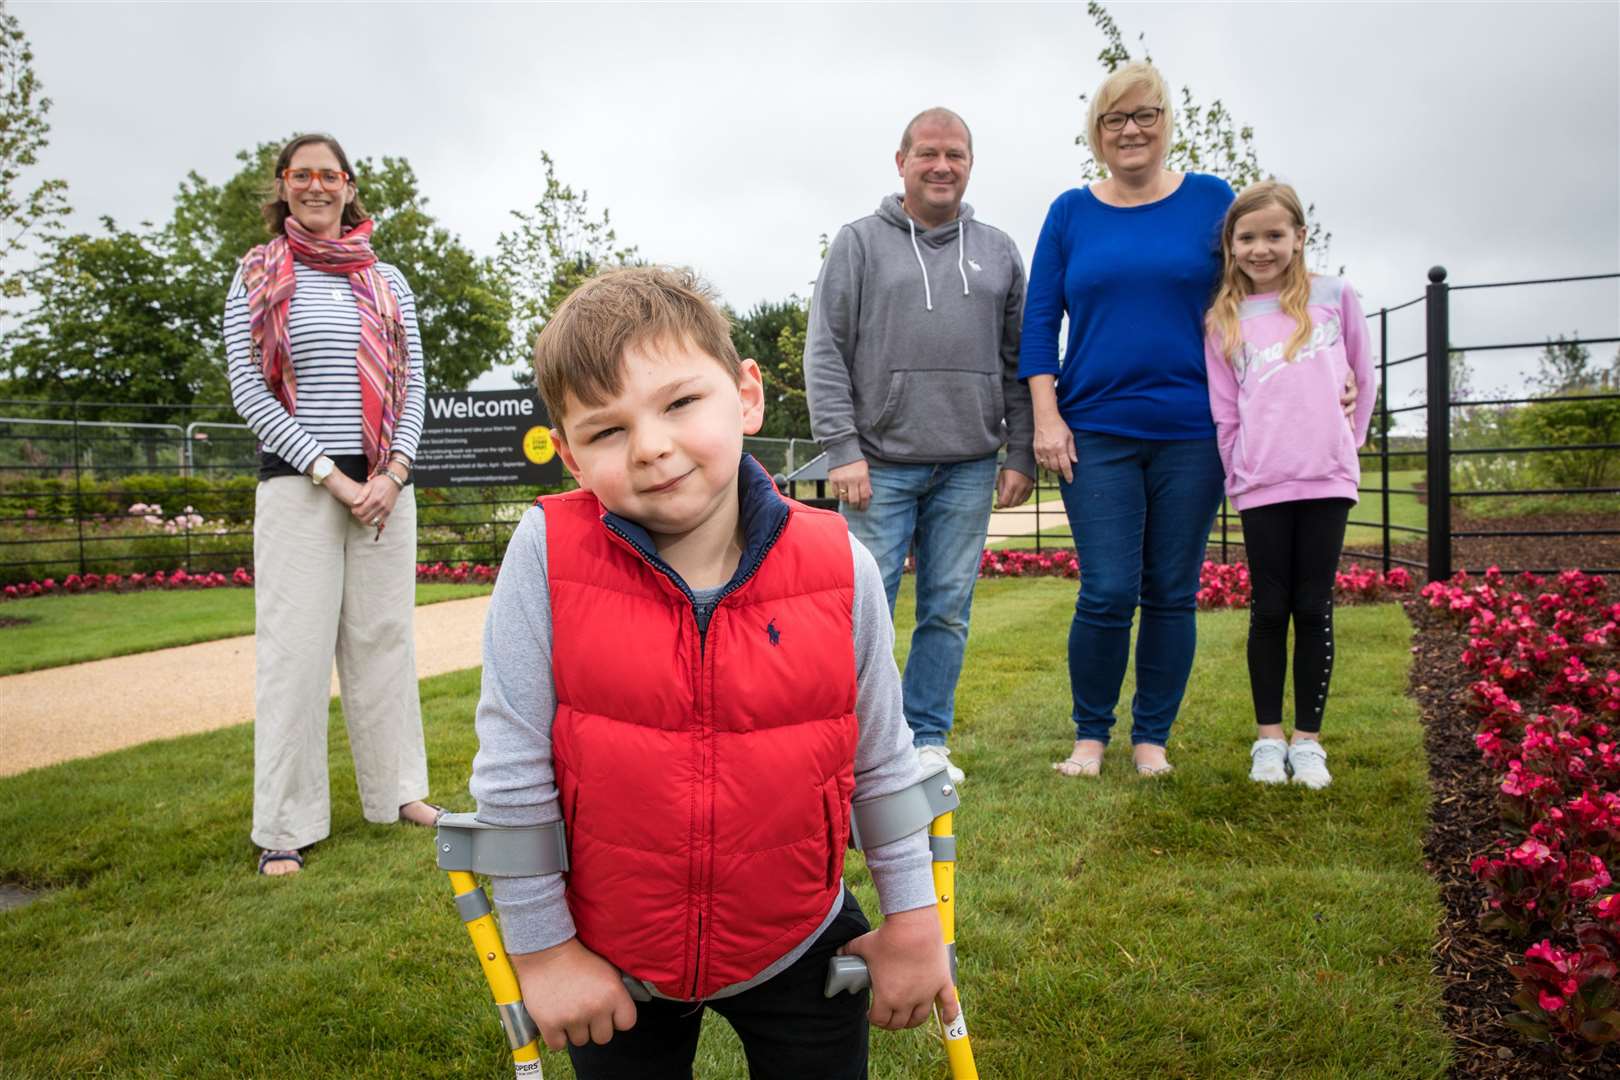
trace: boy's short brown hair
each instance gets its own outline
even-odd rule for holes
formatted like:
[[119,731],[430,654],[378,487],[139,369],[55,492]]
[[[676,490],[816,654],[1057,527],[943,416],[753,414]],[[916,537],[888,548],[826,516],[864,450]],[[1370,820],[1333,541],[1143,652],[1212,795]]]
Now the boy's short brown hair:
[[735,381],[739,376],[740,359],[730,335],[730,322],[715,304],[712,292],[690,268],[648,266],[613,270],[597,275],[575,289],[563,302],[536,339],[534,363],[538,391],[552,422],[560,428],[569,394],[585,405],[600,406],[623,390],[623,360],[626,350],[655,341],[684,342],[716,359]]

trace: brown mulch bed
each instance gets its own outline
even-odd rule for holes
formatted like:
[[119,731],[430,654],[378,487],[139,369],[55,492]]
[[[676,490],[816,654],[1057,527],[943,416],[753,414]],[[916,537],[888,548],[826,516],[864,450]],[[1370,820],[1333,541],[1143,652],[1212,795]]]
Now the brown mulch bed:
[[[1465,537],[1452,539],[1452,566],[1481,569],[1494,565],[1507,569],[1544,571],[1568,568],[1620,568],[1620,536],[1588,536],[1558,537],[1537,536],[1531,537]],[[1525,518],[1479,518],[1454,509],[1452,531],[1518,530],[1555,532],[1620,528],[1620,513],[1595,512],[1543,514]],[[1421,539],[1392,545],[1392,555],[1420,562],[1427,562],[1427,541]]]
[[1485,890],[1468,870],[1469,860],[1489,849],[1501,832],[1496,802],[1496,782],[1472,741],[1477,726],[1459,699],[1478,677],[1460,662],[1467,637],[1450,621],[1416,598],[1405,605],[1416,626],[1410,691],[1420,705],[1434,798],[1425,849],[1427,867],[1438,881],[1444,912],[1435,949],[1435,970],[1444,982],[1443,1019],[1455,1043],[1456,1057],[1450,1076],[1474,1080],[1586,1080],[1620,1075],[1620,1057],[1612,1048],[1599,1063],[1579,1064],[1560,1059],[1548,1046],[1530,1043],[1502,1024],[1503,1014],[1517,1010],[1510,1000],[1518,985],[1506,967],[1521,960],[1524,943],[1513,943],[1501,932],[1481,930],[1478,922],[1485,905]]

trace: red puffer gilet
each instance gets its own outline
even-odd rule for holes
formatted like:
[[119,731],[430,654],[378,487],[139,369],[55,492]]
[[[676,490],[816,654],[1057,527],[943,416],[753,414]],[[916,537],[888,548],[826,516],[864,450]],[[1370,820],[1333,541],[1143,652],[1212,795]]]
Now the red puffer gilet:
[[659,558],[644,530],[607,512],[589,491],[539,499],[545,513],[556,697],[552,752],[569,845],[566,896],[582,944],[670,997],[695,1001],[756,975],[817,929],[840,894],[858,733],[852,620],[853,560],[843,518],[783,499],[761,467],[745,456],[741,486],[744,558],[700,636],[690,594]]

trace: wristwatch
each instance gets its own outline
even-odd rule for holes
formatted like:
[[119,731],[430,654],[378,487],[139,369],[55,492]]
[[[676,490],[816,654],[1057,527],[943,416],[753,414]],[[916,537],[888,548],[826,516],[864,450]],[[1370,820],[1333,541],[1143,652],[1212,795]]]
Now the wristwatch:
[[323,486],[335,468],[335,464],[331,458],[325,455],[321,455],[315,461],[310,472],[310,478],[313,484],[318,487]]

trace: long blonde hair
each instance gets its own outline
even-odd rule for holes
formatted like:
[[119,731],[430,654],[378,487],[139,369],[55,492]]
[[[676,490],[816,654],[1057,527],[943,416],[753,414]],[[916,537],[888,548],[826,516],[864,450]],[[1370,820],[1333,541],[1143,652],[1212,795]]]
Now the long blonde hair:
[[[1238,266],[1232,245],[1236,223],[1245,215],[1270,206],[1282,207],[1290,216],[1296,229],[1306,228],[1305,212],[1297,194],[1291,186],[1274,180],[1266,180],[1249,186],[1239,193],[1227,211],[1222,228],[1223,272],[1219,287],[1206,317],[1206,325],[1220,336],[1223,355],[1235,366],[1241,346],[1240,306],[1255,288],[1254,281]],[[1296,328],[1285,346],[1285,356],[1290,362],[1311,337],[1312,326],[1308,310],[1311,277],[1301,249],[1293,258],[1284,273],[1279,296],[1281,310],[1295,320]]]

